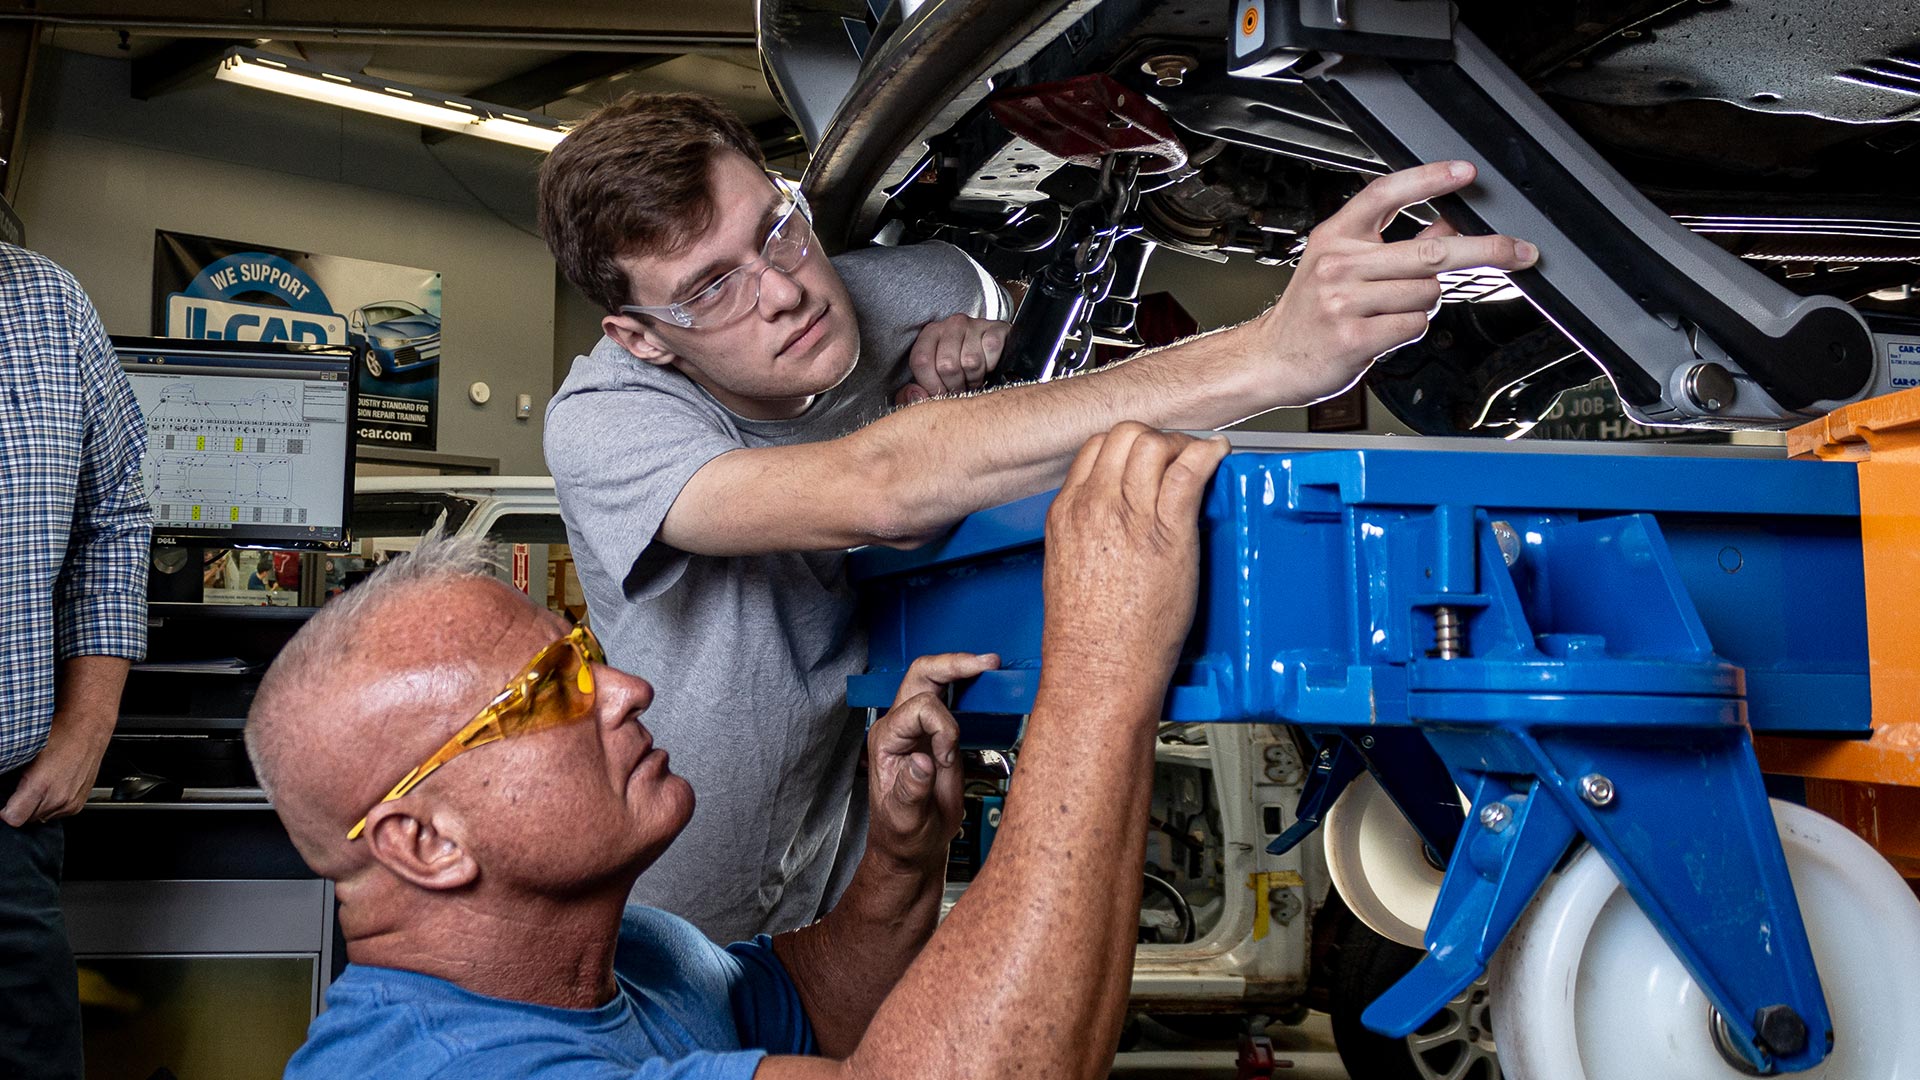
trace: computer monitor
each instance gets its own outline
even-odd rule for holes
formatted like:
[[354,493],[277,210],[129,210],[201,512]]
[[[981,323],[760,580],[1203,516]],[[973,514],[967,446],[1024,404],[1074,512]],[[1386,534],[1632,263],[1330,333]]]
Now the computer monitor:
[[154,513],[156,541],[214,546],[338,550],[349,546],[355,383],[351,351],[341,347],[202,340],[116,337],[113,342],[144,416],[150,440],[142,471]]

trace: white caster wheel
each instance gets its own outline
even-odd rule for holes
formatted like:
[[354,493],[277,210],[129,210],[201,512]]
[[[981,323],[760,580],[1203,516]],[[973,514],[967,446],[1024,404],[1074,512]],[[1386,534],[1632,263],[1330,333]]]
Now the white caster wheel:
[[1329,873],[1343,900],[1359,919],[1378,935],[1408,947],[1425,950],[1424,936],[1445,872],[1428,862],[1423,841],[1371,774],[1363,773],[1352,782],[1325,815],[1322,831]]
[[[1712,1011],[1707,999],[1595,850],[1588,848],[1543,889],[1496,956],[1491,969],[1493,1012],[1502,1065],[1510,1080],[1735,1080],[1750,1075],[1724,1059],[1710,1030]],[[1920,1073],[1920,904],[1902,879],[1869,845],[1835,822],[1803,807],[1776,801],[1772,806],[1833,1024],[1835,1049],[1818,1067],[1793,1075],[1811,1080],[1902,1080]]]

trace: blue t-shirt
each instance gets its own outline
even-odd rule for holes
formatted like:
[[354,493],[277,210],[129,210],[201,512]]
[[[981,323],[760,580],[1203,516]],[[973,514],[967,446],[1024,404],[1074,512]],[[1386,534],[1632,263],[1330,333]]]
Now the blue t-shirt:
[[620,992],[606,1005],[587,1011],[543,1006],[474,994],[438,977],[394,969],[349,965],[327,992],[328,1009],[312,1023],[307,1042],[290,1061],[284,1080],[372,1076],[402,1080],[514,1078],[688,1080],[748,1080],[766,1054],[811,1054],[818,1051],[797,990],[765,937],[720,948],[683,919],[659,910],[630,906],[623,921],[614,966]]

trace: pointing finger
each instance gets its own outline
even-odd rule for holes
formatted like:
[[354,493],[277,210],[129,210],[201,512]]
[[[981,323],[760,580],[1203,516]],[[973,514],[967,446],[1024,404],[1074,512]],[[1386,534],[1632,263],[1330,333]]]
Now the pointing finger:
[[1442,272],[1483,266],[1509,270],[1525,269],[1537,260],[1538,250],[1530,243],[1504,236],[1464,236],[1426,237],[1382,245],[1355,259],[1354,270],[1361,278],[1380,281],[1431,277]]
[[934,336],[923,331],[916,339],[909,353],[909,369],[914,378],[914,384],[928,391],[936,390],[940,385],[936,368],[936,343]]
[[1475,178],[1476,170],[1470,162],[1448,161],[1428,164],[1388,174],[1374,179],[1316,231],[1329,230],[1335,234],[1354,238],[1375,239],[1402,209],[1463,188]]
[[39,819],[43,809],[43,794],[35,784],[22,783],[0,811],[0,820],[13,827],[18,828]]
[[897,703],[917,694],[936,691],[951,683],[976,676],[985,671],[997,668],[999,661],[997,654],[946,653],[921,656],[910,664],[896,696]]

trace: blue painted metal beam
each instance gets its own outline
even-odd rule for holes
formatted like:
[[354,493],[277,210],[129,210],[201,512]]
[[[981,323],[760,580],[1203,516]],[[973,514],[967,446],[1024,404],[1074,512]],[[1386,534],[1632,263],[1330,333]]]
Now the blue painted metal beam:
[[[1402,450],[1236,452],[1223,463],[1203,509],[1203,591],[1167,706],[1170,721],[1296,723],[1328,754],[1280,844],[1297,844],[1364,766],[1450,867],[1428,934],[1429,957],[1366,1013],[1367,1023],[1391,1035],[1413,1029],[1478,975],[1573,840],[1594,844],[1724,1017],[1736,1047],[1757,1069],[1806,1070],[1826,1056],[1832,1030],[1751,746],[1749,730],[1864,738],[1871,728],[1856,475],[1849,465],[1744,459],[1635,457]],[[884,708],[913,657],[941,651],[997,651],[1006,666],[956,693],[963,728],[1010,740],[1019,727],[1000,719],[1031,710],[1040,658],[1042,536],[1049,495],[972,516],[944,540],[914,552],[866,551],[851,560],[871,629],[871,671],[849,685],[852,705]],[[1757,1037],[1754,1017],[1785,1007],[1806,1025],[1804,1045],[1768,1046]],[[1616,796],[1599,807],[1582,786],[1599,775]],[[1474,796],[1463,826],[1450,787]]]

